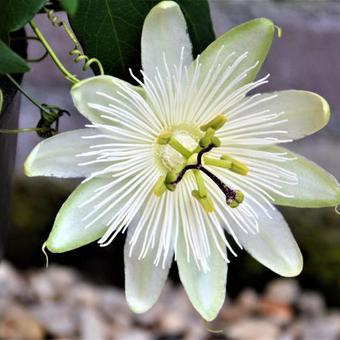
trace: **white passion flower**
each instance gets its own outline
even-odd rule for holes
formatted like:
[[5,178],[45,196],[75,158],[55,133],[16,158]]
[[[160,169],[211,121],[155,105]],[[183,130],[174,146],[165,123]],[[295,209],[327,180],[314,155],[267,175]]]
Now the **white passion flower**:
[[71,93],[75,106],[92,123],[83,129],[61,133],[38,144],[26,160],[25,171],[28,176],[87,177],[70,196],[60,210],[46,244],[50,252],[64,252],[97,240],[101,246],[109,245],[118,233],[127,232],[125,247],[125,278],[127,302],[134,312],[144,312],[153,306],[159,296],[174,258],[177,263],[180,279],[194,307],[207,321],[215,318],[225,298],[226,279],[229,254],[235,254],[235,245],[246,250],[261,263],[282,276],[295,276],[301,271],[303,263],[300,251],[285,220],[273,204],[301,207],[315,207],[336,206],[340,201],[340,189],[335,179],[315,164],[277,145],[301,138],[319,130],[328,122],[330,113],[328,103],[315,93],[293,90],[246,96],[248,92],[267,82],[267,77],[254,81],[271,45],[275,28],[269,19],[255,19],[234,28],[217,39],[194,62],[184,17],[178,5],[170,1],[164,1],[155,6],[145,19],[142,35],[142,81],[132,74],[139,87],[110,76],[97,76],[79,82],[73,86]]

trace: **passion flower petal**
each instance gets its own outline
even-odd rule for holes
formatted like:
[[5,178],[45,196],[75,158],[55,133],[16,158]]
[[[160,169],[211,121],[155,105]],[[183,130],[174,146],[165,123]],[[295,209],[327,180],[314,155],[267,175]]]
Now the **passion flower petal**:
[[159,70],[161,77],[168,77],[169,73],[164,62],[166,60],[167,65],[180,65],[181,62],[184,66],[190,65],[192,61],[192,45],[188,34],[186,22],[178,4],[173,1],[162,1],[150,11],[145,20],[142,33],[142,38],[141,42],[142,48],[142,65],[146,76],[152,81]]

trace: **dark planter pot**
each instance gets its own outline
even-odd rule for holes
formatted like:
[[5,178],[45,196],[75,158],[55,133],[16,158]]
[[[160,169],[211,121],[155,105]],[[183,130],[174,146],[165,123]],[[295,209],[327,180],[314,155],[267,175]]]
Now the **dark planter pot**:
[[[14,172],[17,138],[17,134],[0,134],[0,259],[3,257],[5,238],[9,223],[9,213],[11,186]],[[0,113],[0,129],[14,129],[18,128],[18,121],[20,105],[20,95],[15,87],[6,76],[0,76],[0,87],[3,93],[3,102],[2,109]],[[11,34],[11,38],[14,38],[11,47],[14,51],[26,59],[27,55],[27,42],[24,38],[25,34],[24,28]],[[16,80],[16,81],[20,83],[22,79],[22,75],[12,75]]]
[[[9,222],[9,209],[11,185],[14,169],[16,151],[17,137],[14,133],[14,135],[0,134],[0,258],[3,254],[5,237]],[[6,94],[2,111],[0,114],[0,129],[12,129],[18,127],[18,119],[20,103],[20,98],[14,89],[10,89]]]

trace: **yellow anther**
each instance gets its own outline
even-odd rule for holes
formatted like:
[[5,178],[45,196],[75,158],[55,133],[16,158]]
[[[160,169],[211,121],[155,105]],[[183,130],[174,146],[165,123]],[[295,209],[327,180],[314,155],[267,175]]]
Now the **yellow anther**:
[[157,138],[157,143],[161,145],[165,145],[169,143],[170,139],[171,139],[172,133],[171,131],[165,131],[161,133],[160,133],[158,137]]
[[209,196],[201,197],[198,190],[193,190],[192,193],[193,197],[195,197],[201,205],[206,213],[210,213],[214,211],[215,210],[213,202]]
[[239,204],[243,202],[244,198],[244,194],[239,190],[235,190],[235,197],[236,198],[227,200],[227,203],[231,208],[235,208],[239,206]]
[[230,169],[232,171],[241,175],[247,175],[249,171],[249,169],[246,165],[239,161],[232,158],[232,157],[225,155],[224,155],[220,157],[223,160],[227,160],[232,162]]
[[232,207],[230,208],[234,208],[238,207],[239,203],[235,200],[230,200],[232,201],[227,201],[228,206]]
[[165,184],[165,177],[163,176],[159,178],[159,179],[154,186],[152,190],[152,191],[156,196],[160,197],[167,189],[167,188]]
[[240,190],[236,190],[235,193],[236,193],[235,198],[235,199],[238,203],[242,203],[244,200],[244,195]]
[[172,184],[166,183],[165,185],[168,190],[171,191],[175,191],[176,187],[176,186]]
[[234,160],[233,159],[232,165],[230,170],[234,172],[244,176],[248,174],[249,170],[249,169],[246,165],[241,162]]
[[216,130],[210,127],[210,128],[207,129],[205,135],[205,137],[213,137],[216,131]]
[[232,162],[231,160],[227,160],[211,158],[207,156],[204,155],[203,157],[203,161],[204,165],[208,165],[213,166],[220,167],[224,168],[229,169],[231,168]]
[[221,142],[220,139],[214,136],[212,137],[211,138],[211,143],[216,147],[217,147],[221,146]]
[[177,177],[177,173],[173,171],[169,171],[166,176],[165,182],[169,184],[171,184],[171,183],[176,181]]
[[221,114],[219,115],[210,121],[206,124],[200,127],[200,128],[202,131],[206,131],[210,128],[212,128],[216,130],[220,129],[227,121],[227,118],[223,115]]
[[209,137],[204,137],[200,139],[199,144],[202,148],[207,148],[211,143],[211,138]]
[[234,159],[231,157],[227,155],[222,155],[220,158],[220,159],[225,160],[231,161],[231,163]]
[[176,188],[177,187],[173,184],[172,183],[176,181],[177,177],[177,173],[174,171],[169,171],[166,176],[164,183],[164,184],[169,191],[174,191]]
[[176,187],[175,185],[169,183],[165,183],[166,188],[170,191],[175,191]]

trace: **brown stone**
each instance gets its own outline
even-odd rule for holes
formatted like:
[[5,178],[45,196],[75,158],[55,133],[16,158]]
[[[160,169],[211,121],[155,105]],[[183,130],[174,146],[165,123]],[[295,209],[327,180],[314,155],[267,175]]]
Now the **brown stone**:
[[248,318],[250,319],[245,319],[235,322],[225,329],[225,333],[229,339],[237,339],[266,340],[273,340],[278,338],[279,332],[279,328],[274,324],[264,320],[258,319]]
[[258,306],[258,310],[261,314],[275,322],[281,325],[281,324],[285,324],[289,323],[292,319],[294,315],[293,308],[288,305],[280,303],[275,303],[267,300],[263,300],[259,302]]
[[265,299],[268,301],[279,304],[284,305],[284,304],[289,305],[293,304],[296,301],[300,291],[300,289],[296,280],[292,279],[281,278],[271,281],[266,288],[265,295]]
[[89,307],[79,308],[78,314],[79,322],[79,333],[81,339],[107,339],[109,330],[107,325],[102,316],[95,308]]
[[23,309],[20,305],[12,304],[7,307],[2,316],[0,323],[0,339],[33,339],[38,340],[44,338],[45,333],[42,327],[38,321],[28,312]]
[[76,332],[75,313],[73,306],[68,304],[68,301],[63,300],[54,302],[50,301],[47,301],[34,306],[30,307],[30,311],[40,323],[48,333],[56,337],[70,337],[74,336]]

